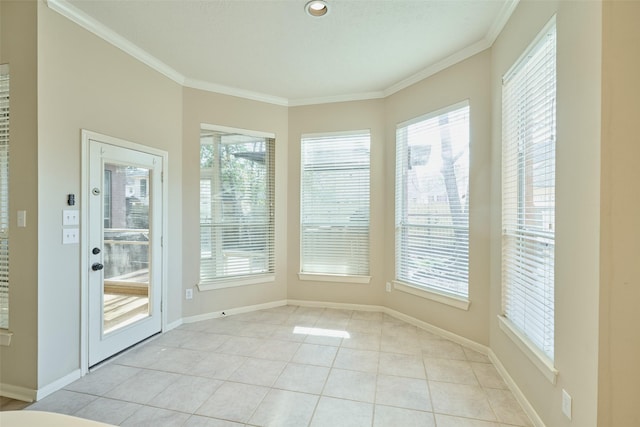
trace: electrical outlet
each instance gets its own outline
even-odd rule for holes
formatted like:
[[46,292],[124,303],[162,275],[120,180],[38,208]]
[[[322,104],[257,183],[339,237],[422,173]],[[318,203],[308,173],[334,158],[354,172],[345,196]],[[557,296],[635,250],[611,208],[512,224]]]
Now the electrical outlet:
[[185,290],[185,299],[187,300],[191,300],[193,297],[193,289],[190,288]]
[[390,282],[386,282],[386,292],[391,292],[391,284]]
[[79,243],[79,229],[77,228],[68,228],[62,230],[63,234],[62,239],[62,243],[65,244],[75,244]]
[[63,210],[63,226],[72,225],[79,225],[79,211],[77,210]]
[[565,416],[570,420],[572,419],[572,398],[568,393],[567,391],[563,389],[562,392],[562,411]]

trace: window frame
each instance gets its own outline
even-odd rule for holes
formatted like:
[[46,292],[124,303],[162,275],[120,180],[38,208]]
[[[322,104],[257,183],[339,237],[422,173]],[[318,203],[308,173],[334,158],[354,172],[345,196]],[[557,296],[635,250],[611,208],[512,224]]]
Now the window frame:
[[[205,291],[273,282],[275,282],[275,224],[276,220],[275,197],[275,161],[276,137],[273,133],[200,123],[200,136],[204,132],[209,132],[225,134],[238,134],[249,137],[264,138],[267,145],[271,145],[269,153],[270,157],[267,163],[267,175],[266,194],[270,204],[269,239],[267,243],[267,261],[269,271],[237,275],[221,276],[213,278],[202,278],[202,243],[199,244],[200,255],[199,260],[200,266],[197,286],[199,291]],[[199,165],[199,177],[198,181],[199,195],[203,178],[202,169]],[[202,223],[199,215],[199,237],[198,241],[201,242],[202,234]],[[200,166],[201,136],[198,145],[198,157]]]
[[[370,221],[371,204],[370,200],[371,192],[371,132],[369,129],[359,130],[317,133],[306,133],[301,135],[300,140],[300,220],[299,269],[298,278],[303,281],[330,282],[356,284],[369,284],[371,279],[370,272],[370,259],[371,253],[370,248],[371,244],[370,239],[371,234]],[[340,140],[347,140],[351,137],[366,137],[368,141],[369,153],[368,162],[366,166],[367,174],[367,199],[368,203],[367,208],[366,239],[366,261],[367,273],[360,272],[360,274],[329,272],[317,272],[305,271],[304,264],[304,229],[305,225],[304,214],[305,210],[304,201],[304,195],[305,187],[304,183],[305,175],[305,169],[304,150],[305,140],[318,142],[319,139],[325,139],[330,142],[333,142],[333,138]]]
[[395,260],[394,289],[463,310],[468,310],[470,305],[469,290],[469,229],[470,218],[468,208],[466,212],[466,249],[467,253],[466,276],[466,294],[449,292],[438,287],[413,282],[404,277],[400,277],[401,263],[409,260],[402,260],[401,245],[403,224],[405,223],[404,218],[407,214],[403,209],[404,200],[407,186],[405,177],[406,165],[410,158],[408,146],[408,135],[401,140],[399,135],[402,130],[406,133],[410,126],[426,122],[437,118],[449,113],[466,109],[468,133],[468,144],[467,153],[469,157],[469,162],[467,172],[467,192],[466,197],[468,202],[470,190],[471,146],[471,102],[467,99],[398,124],[396,128],[395,201],[395,241],[394,256]]
[[0,127],[3,131],[2,140],[4,148],[0,162],[0,196],[0,246],[1,250],[0,255],[0,276],[6,283],[2,292],[4,301],[0,309],[6,309],[6,314],[2,313],[0,325],[0,345],[9,346],[12,334],[8,331],[10,326],[10,228],[10,212],[9,208],[10,178],[9,174],[10,170],[10,161],[9,157],[10,143],[9,129],[10,125],[10,69],[8,64],[0,64],[0,77],[2,80],[2,85],[7,87],[0,91],[1,103],[6,110],[6,114],[2,111],[2,126]]
[[[502,293],[501,312],[498,318],[500,328],[543,374],[554,385],[558,372],[554,365],[555,327],[555,304],[532,302],[525,295],[523,304],[528,307],[527,312],[536,306],[541,305],[546,314],[542,314],[543,319],[547,319],[549,309],[552,309],[552,318],[551,354],[534,341],[534,337],[525,331],[514,319],[509,317],[507,305],[515,303],[509,293],[521,292],[524,285],[518,284],[511,286],[511,282],[535,280],[530,286],[542,286],[546,296],[549,285],[554,294],[555,284],[555,271],[553,270],[550,286],[546,275],[541,280],[539,275],[519,273],[510,267],[516,258],[521,256],[531,262],[547,259],[544,264],[546,270],[555,265],[555,186],[557,119],[556,113],[557,87],[557,43],[556,20],[554,16],[542,29],[510,69],[504,74],[502,88],[502,190],[501,264],[502,268],[501,289]],[[522,119],[509,121],[509,115],[519,114],[518,111],[508,111],[506,90],[515,90],[504,87],[529,66],[530,59],[544,49],[549,49],[544,40],[553,32],[553,89],[552,106],[546,98],[543,111],[552,111],[552,128],[548,127],[544,130],[552,135],[553,152],[549,159],[534,152],[540,149],[531,137],[516,137],[512,140],[506,128],[512,122],[532,121],[531,112],[527,111],[526,119]],[[537,180],[544,179],[547,188],[549,179],[553,178],[553,226],[544,228],[548,219],[542,219],[541,227],[533,227],[528,224],[532,212],[527,207],[524,193],[527,180],[531,180],[529,192],[533,193],[534,169],[538,170],[540,162],[544,165],[545,171]],[[550,265],[548,261],[549,255],[519,255],[525,251],[516,247],[527,244],[527,252],[538,252],[531,245],[532,240],[545,245],[553,244],[554,249]],[[527,101],[539,91],[544,91],[538,85],[519,89],[526,93]],[[528,135],[532,125],[526,124],[524,133],[519,126],[515,135]],[[507,245],[513,246],[515,240],[516,250],[507,252]],[[520,110],[522,94],[514,108]],[[542,330],[547,331],[548,320],[542,320],[546,323]],[[550,206],[546,205],[546,215],[548,218]],[[545,92],[542,96],[547,98],[549,94]],[[545,334],[544,343],[549,339]],[[550,66],[545,60],[544,65]],[[527,174],[527,168],[532,170]],[[515,214],[515,220],[511,219]]]

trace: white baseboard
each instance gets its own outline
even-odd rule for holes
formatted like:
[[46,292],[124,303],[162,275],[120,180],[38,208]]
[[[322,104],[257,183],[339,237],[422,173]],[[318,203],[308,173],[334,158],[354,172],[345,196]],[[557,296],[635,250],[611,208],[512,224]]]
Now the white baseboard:
[[77,369],[63,377],[37,390],[36,400],[40,400],[45,397],[61,389],[75,381],[81,378],[82,374],[80,369]]
[[174,322],[167,324],[164,332],[167,332],[181,326],[184,322],[182,318]]
[[26,402],[32,402],[36,400],[36,396],[37,394],[36,390],[26,388],[12,385],[8,384],[0,383],[0,396],[6,397]]
[[183,324],[193,323],[199,321],[213,319],[238,314],[246,313],[254,311],[278,307],[287,305],[287,300],[281,300],[272,302],[254,305],[221,310],[217,311],[194,316],[187,317],[182,319]]
[[535,427],[546,427],[544,423],[539,416],[533,407],[526,398],[495,353],[489,348],[488,356],[491,361],[513,394],[516,399],[520,404],[524,411]]

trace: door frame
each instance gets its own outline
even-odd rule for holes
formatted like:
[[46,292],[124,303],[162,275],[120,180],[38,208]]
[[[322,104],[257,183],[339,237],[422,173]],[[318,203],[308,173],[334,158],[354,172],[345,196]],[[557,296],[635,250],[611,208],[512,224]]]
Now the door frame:
[[90,190],[90,179],[89,172],[90,158],[89,141],[93,140],[119,147],[162,157],[163,163],[162,187],[161,192],[162,196],[161,207],[162,213],[161,236],[161,258],[162,262],[161,273],[161,332],[166,331],[167,319],[166,303],[168,299],[167,283],[168,275],[168,253],[167,249],[168,235],[168,186],[164,181],[168,174],[168,152],[162,150],[84,129],[81,129],[81,191],[79,199],[80,205],[80,276],[81,280],[80,299],[80,368],[82,377],[89,372],[89,280],[90,260],[89,254],[90,248],[88,236],[89,232],[89,207],[88,198]]

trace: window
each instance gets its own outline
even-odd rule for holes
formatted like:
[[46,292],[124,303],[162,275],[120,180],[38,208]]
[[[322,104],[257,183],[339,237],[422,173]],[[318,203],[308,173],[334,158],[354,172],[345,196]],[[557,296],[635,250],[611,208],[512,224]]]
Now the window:
[[0,329],[8,329],[9,325],[9,82],[9,72],[8,65],[0,65]]
[[[302,135],[301,230],[301,278],[305,274],[367,276],[369,272],[370,151],[370,131],[319,135]],[[362,281],[368,282],[368,277]]]
[[502,96],[502,151],[502,305],[503,313],[512,326],[552,361],[554,354],[554,253],[555,231],[555,162],[556,140],[556,33],[554,22],[532,46],[523,57],[503,79]]
[[275,141],[272,137],[258,136],[246,131],[204,129],[201,133],[200,150],[200,280],[200,284],[274,273],[274,159]]
[[396,135],[396,202],[395,213],[396,235],[396,281],[416,288],[468,300],[468,262],[469,210],[469,108],[468,101],[398,125]]

